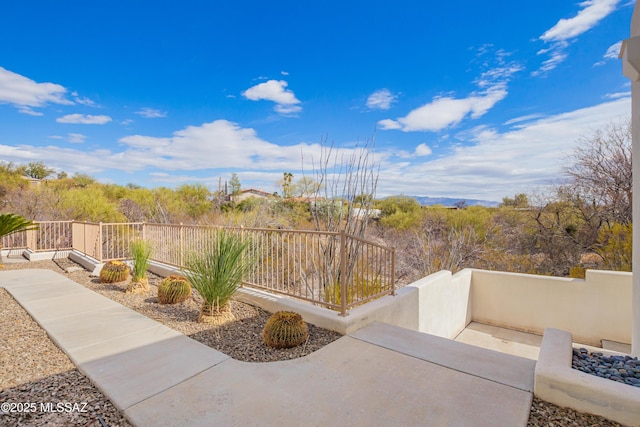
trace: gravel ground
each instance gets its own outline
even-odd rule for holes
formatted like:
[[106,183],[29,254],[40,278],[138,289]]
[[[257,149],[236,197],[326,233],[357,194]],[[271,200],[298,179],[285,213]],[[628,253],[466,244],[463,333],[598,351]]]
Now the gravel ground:
[[[0,426],[100,426],[99,417],[109,426],[131,426],[122,413],[82,374],[78,371],[66,355],[53,343],[39,326],[5,289],[0,288],[0,333],[2,337],[0,341],[0,403],[15,405],[6,411],[3,405],[0,415]],[[49,403],[58,410],[57,404],[62,403],[62,412],[55,412],[40,406]],[[66,412],[66,403],[79,404],[78,408],[70,407],[72,411]]]
[[[0,425],[15,426],[33,425],[42,426],[102,426],[98,417],[110,426],[130,426],[124,415],[113,406],[110,401],[81,374],[63,352],[50,341],[45,333],[4,289],[0,289],[0,305],[2,312],[0,319],[0,332],[3,338],[0,342],[0,402],[21,403],[37,403],[36,411],[32,413],[19,412],[0,415]],[[277,350],[265,347],[259,336],[269,314],[261,309],[234,301],[231,308],[237,320],[220,327],[196,323],[200,301],[197,295],[179,305],[159,305],[155,298],[160,277],[149,274],[150,291],[143,295],[124,294],[125,284],[102,284],[83,270],[65,274],[71,279],[85,286],[222,352],[236,359],[253,362],[284,360],[304,356],[339,338],[339,334],[309,325],[309,341],[304,345],[293,349]],[[534,398],[528,423],[528,427],[555,426],[621,426],[602,418],[559,407]],[[6,263],[4,269],[48,268],[59,272],[78,265],[66,259],[54,261],[42,261],[26,263]],[[53,413],[40,410],[40,403],[87,403],[82,413],[76,412]]]

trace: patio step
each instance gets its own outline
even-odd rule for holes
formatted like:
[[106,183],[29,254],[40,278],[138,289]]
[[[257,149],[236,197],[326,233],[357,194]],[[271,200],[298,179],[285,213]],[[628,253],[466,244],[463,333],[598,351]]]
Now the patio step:
[[533,392],[536,361],[466,344],[440,337],[383,323],[375,322],[351,334],[350,337],[464,373],[529,392]]

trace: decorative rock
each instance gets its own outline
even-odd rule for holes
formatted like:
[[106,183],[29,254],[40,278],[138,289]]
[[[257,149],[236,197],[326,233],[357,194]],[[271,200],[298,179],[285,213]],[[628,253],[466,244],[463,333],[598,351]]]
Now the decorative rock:
[[640,362],[637,358],[626,356],[617,355],[611,356],[605,356],[600,352],[589,353],[587,349],[581,348],[579,349],[573,349],[572,367],[583,372],[631,386],[640,387],[640,369],[636,368]]

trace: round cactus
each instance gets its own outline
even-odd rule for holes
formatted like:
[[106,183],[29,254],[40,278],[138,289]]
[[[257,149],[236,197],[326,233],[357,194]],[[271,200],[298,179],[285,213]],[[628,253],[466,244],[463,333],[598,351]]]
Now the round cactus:
[[264,343],[268,346],[275,348],[291,348],[299,345],[305,342],[308,338],[308,329],[307,325],[303,320],[301,315],[295,312],[281,311],[275,313],[268,319],[262,332],[262,336]]
[[188,281],[185,277],[177,275],[172,275],[163,279],[158,286],[158,294],[157,299],[160,304],[173,304],[182,302],[188,299],[191,294],[191,287]]
[[129,277],[129,268],[124,262],[120,261],[108,261],[103,267],[100,273],[100,279],[101,283],[112,283],[126,281]]

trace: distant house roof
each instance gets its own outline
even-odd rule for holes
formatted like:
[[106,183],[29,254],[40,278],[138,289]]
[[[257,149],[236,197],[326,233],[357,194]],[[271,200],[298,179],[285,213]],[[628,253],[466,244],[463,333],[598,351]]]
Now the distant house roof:
[[247,199],[251,197],[266,198],[273,198],[274,196],[273,194],[260,190],[250,188],[252,189],[241,190],[240,194],[232,195],[230,196],[230,200],[238,202]]

